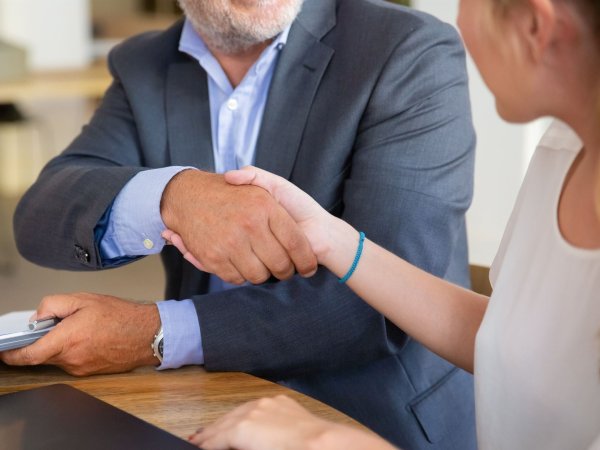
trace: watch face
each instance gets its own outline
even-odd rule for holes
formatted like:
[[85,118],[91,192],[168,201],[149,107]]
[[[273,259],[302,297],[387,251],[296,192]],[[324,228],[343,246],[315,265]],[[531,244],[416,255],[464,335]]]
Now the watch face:
[[161,339],[158,344],[158,351],[162,359],[163,355],[163,347],[164,341],[165,340]]

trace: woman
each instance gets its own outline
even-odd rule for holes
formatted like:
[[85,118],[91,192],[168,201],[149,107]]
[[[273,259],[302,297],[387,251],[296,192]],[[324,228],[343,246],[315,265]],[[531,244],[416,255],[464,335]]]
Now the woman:
[[[342,278],[353,290],[402,329],[451,362],[475,373],[478,438],[480,449],[600,449],[600,0],[461,0],[459,24],[467,46],[496,99],[499,114],[508,121],[523,122],[547,115],[558,118],[543,138],[532,161],[491,273],[495,294],[489,299],[438,279],[414,267],[367,240],[357,246],[358,232],[341,220],[327,214],[315,201],[286,181],[253,167],[225,175],[230,184],[257,184],[272,193],[304,229],[320,263]],[[245,404],[189,438],[204,449],[387,449],[393,447],[378,437],[315,418],[286,397]]]

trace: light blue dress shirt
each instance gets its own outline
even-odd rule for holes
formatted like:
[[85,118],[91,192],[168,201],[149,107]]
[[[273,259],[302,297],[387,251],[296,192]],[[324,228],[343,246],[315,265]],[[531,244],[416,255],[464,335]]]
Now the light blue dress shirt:
[[[195,58],[208,75],[208,90],[210,103],[211,125],[215,170],[219,173],[253,164],[255,157],[255,149],[271,82],[280,52],[287,41],[290,27],[285,30],[266,48],[238,86],[234,88],[222,68],[188,20],[184,24],[179,44],[179,50]],[[126,184],[116,198],[110,211],[105,214],[107,225],[100,243],[100,251],[105,264],[125,258],[159,253],[165,245],[160,233],[165,229],[160,213],[160,202],[164,189],[173,176],[187,167],[171,166],[140,172]],[[159,369],[175,368],[188,364],[204,364],[204,357],[200,329],[194,304],[190,299],[178,301],[168,300],[157,303],[164,334],[163,361]],[[213,276],[210,284],[212,291],[233,287]]]

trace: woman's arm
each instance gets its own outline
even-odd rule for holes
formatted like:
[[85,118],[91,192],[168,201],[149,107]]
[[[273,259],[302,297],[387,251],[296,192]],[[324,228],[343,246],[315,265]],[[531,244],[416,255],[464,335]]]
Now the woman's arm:
[[[468,371],[473,372],[474,347],[476,334],[480,325],[488,303],[488,298],[443,280],[411,265],[402,259],[366,239],[361,257],[355,271],[347,282],[348,286],[367,302],[409,335],[443,358]],[[358,241],[358,232],[348,224],[332,216],[328,227],[328,250],[318,256],[319,262],[327,267],[340,278],[344,276],[350,267],[357,251]]]
[[[413,266],[370,241],[365,239],[364,249],[356,270],[347,283],[356,293],[400,328],[434,352],[456,365],[472,373],[475,337],[488,303],[488,298],[462,288],[431,275]],[[254,167],[250,167],[226,174],[226,180],[233,184],[251,184],[262,187],[272,194],[300,225],[306,234],[320,262],[339,277],[343,277],[349,269],[356,254],[358,243],[358,232],[347,223],[327,213],[312,198],[283,178]]]

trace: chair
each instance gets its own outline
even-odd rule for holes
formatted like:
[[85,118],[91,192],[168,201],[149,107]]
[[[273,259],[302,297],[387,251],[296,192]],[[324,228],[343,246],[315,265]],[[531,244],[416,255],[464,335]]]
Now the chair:
[[471,286],[472,290],[478,293],[483,295],[490,296],[492,292],[492,287],[489,278],[489,268],[484,266],[476,265],[470,265]]

